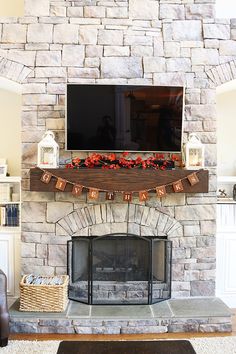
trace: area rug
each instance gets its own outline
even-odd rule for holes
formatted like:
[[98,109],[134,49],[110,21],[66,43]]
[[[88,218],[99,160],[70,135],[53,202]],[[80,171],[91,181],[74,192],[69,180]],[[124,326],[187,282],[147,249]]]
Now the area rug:
[[[229,337],[223,337],[201,338],[195,338],[189,340],[197,354],[236,354],[236,337],[231,336]],[[8,346],[0,349],[0,354],[57,354],[58,346],[59,348],[60,341],[24,341],[10,340]],[[185,354],[184,352],[181,354]]]
[[157,341],[92,341],[74,341],[76,342],[68,341],[62,341],[59,346],[57,354],[99,354],[165,354],[197,354],[188,340],[159,340]]

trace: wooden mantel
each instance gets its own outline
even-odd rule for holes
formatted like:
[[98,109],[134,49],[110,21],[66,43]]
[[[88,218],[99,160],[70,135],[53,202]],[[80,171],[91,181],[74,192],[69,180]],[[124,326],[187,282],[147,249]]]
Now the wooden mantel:
[[[83,168],[77,170],[73,169],[59,168],[57,169],[47,169],[47,171],[58,177],[65,179],[73,183],[77,183],[86,187],[87,188],[93,188],[101,190],[116,191],[127,191],[125,192],[148,190],[155,189],[156,187],[168,184],[184,178],[196,171],[180,169],[168,170],[164,171],[158,170],[129,169],[107,170],[96,168],[91,169]],[[30,170],[30,191],[53,192],[59,192],[55,187],[56,181],[56,177],[53,176],[49,184],[43,183],[40,179],[43,173],[43,171],[37,167]],[[183,193],[208,193],[208,183],[209,175],[207,170],[198,170],[197,175],[200,182],[193,186],[192,187],[186,178],[182,181],[184,188]],[[71,192],[73,185],[68,183],[66,186],[65,192]],[[165,188],[168,193],[173,193],[173,187],[170,185]]]

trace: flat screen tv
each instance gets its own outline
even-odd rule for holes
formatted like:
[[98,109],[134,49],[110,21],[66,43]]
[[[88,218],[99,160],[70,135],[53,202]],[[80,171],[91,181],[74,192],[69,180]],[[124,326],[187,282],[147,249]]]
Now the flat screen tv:
[[143,86],[125,85],[92,85],[70,84],[67,86],[66,115],[66,150],[89,151],[123,151],[146,152],[181,152],[183,114],[184,88],[180,87]]

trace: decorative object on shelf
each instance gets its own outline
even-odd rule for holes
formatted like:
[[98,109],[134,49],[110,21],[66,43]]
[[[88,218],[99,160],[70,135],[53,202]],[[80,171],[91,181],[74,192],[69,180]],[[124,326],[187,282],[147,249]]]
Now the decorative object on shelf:
[[221,193],[217,196],[220,198],[226,198],[227,196],[226,190],[225,189],[221,190],[223,189],[219,189],[219,193]]
[[158,198],[165,197],[167,193],[166,188],[171,185],[172,189],[172,193],[184,192],[184,188],[183,181],[187,181],[189,186],[191,187],[200,182],[197,175],[201,170],[195,171],[197,172],[192,172],[186,176],[182,178],[172,182],[157,186],[153,188],[147,188],[147,189],[127,191],[123,190],[112,190],[102,189],[94,187],[83,185],[77,182],[73,182],[49,172],[48,172],[43,169],[39,169],[42,171],[42,175],[40,181],[48,185],[48,179],[44,176],[48,174],[50,175],[50,181],[53,176],[56,180],[55,188],[61,191],[65,191],[67,183],[68,184],[72,185],[72,189],[71,193],[75,196],[80,196],[84,188],[88,191],[88,199],[97,200],[99,197],[99,192],[106,192],[106,200],[114,200],[115,193],[123,193],[123,200],[128,202],[132,202],[132,197],[134,193],[138,193],[140,201],[147,201],[149,196],[148,192],[155,190]]
[[7,173],[7,165],[5,164],[0,164],[0,177],[6,177]]
[[7,159],[3,158],[0,158],[0,177],[6,177],[7,175]]
[[42,139],[38,144],[38,167],[43,168],[55,168],[59,167],[59,146],[56,142],[55,140],[55,136],[53,132],[48,130],[49,131],[46,131]]
[[233,187],[233,200],[236,201],[236,183]]
[[113,169],[128,168],[126,169],[137,168],[148,169],[148,168],[165,170],[168,169],[173,169],[175,166],[175,161],[179,160],[178,156],[172,154],[168,154],[168,158],[166,160],[164,154],[158,154],[156,153],[146,159],[142,159],[139,155],[136,159],[128,158],[129,152],[124,152],[119,156],[113,153],[106,155],[104,154],[94,153],[85,159],[73,158],[72,161],[66,164],[66,168],[78,169],[79,168],[92,168],[99,167],[105,169]]
[[189,136],[189,140],[188,141],[185,145],[185,167],[188,169],[199,169],[204,168],[204,164],[205,148],[200,139],[195,133],[191,133]]

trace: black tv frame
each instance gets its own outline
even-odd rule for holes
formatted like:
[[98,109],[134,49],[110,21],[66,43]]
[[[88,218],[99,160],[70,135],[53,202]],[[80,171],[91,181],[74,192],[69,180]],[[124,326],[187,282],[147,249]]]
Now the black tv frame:
[[[89,83],[87,84],[73,83],[67,83],[66,87],[65,106],[65,151],[86,152],[100,152],[107,153],[111,152],[120,153],[126,151],[132,153],[142,153],[170,153],[174,154],[177,153],[177,154],[182,152],[183,140],[183,133],[185,105],[185,86],[158,85],[154,85],[136,84],[108,84],[100,83],[102,84],[97,83],[93,84]],[[86,85],[91,85],[95,86],[95,85],[99,86],[99,85],[103,86],[107,85],[108,86],[129,86],[133,87],[135,86],[142,87],[140,86],[147,87],[178,87],[183,89],[182,115],[182,122],[181,137],[180,150],[169,151],[165,150],[145,150],[147,151],[139,150],[103,150],[97,149],[95,150],[91,149],[87,150],[79,149],[68,149],[67,146],[67,92],[68,86],[72,86],[70,85],[75,85],[79,86]]]

